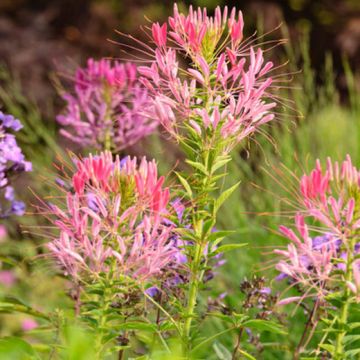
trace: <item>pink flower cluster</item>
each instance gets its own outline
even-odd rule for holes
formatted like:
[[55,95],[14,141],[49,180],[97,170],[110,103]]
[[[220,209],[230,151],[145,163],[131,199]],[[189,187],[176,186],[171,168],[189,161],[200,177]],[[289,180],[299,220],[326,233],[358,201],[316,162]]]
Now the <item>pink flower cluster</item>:
[[346,159],[340,166],[338,162],[333,163],[328,159],[326,168],[324,172],[319,161],[317,161],[315,169],[308,175],[304,175],[301,179],[300,187],[301,199],[301,205],[308,214],[320,222],[332,232],[340,237],[347,236],[345,232],[350,232],[356,229],[360,226],[360,219],[354,220],[355,199],[360,187],[360,173],[352,163],[349,154]]
[[101,273],[110,271],[118,277],[125,276],[144,281],[152,277],[161,275],[174,260],[179,251],[171,241],[173,235],[174,225],[166,221],[169,211],[169,189],[163,187],[164,178],[157,175],[157,167],[155,161],[149,162],[144,158],[138,166],[136,158],[126,158],[121,161],[118,156],[114,161],[110,152],[104,152],[97,156],[92,156],[76,162],[76,171],[72,177],[73,191],[66,192],[66,206],[64,210],[52,204],[50,208],[55,217],[52,221],[60,230],[60,235],[47,246],[60,265],[74,280],[97,276]]
[[138,140],[154,131],[159,124],[155,117],[145,116],[145,108],[148,113],[151,105],[147,91],[138,80],[136,65],[129,63],[122,64],[104,59],[97,61],[89,59],[85,68],[79,68],[76,72],[73,92],[68,92],[62,95],[67,104],[63,114],[57,116],[57,121],[64,127],[61,131],[62,135],[84,147],[90,147],[102,150],[103,148],[119,150],[135,144]]
[[[310,292],[315,289],[317,296],[324,296],[327,290],[333,288],[333,279],[338,279],[339,273],[344,272],[350,267],[354,269],[353,274],[354,281],[348,282],[348,286],[355,294],[360,294],[360,271],[359,266],[354,259],[360,252],[360,243],[356,241],[355,234],[360,226],[360,216],[357,203],[360,193],[360,173],[353,165],[349,155],[341,165],[337,162],[333,163],[328,158],[326,169],[323,170],[319,161],[316,162],[316,167],[309,174],[305,174],[301,177],[298,201],[301,211],[295,216],[295,227],[300,235],[301,239],[289,228],[281,226],[280,230],[284,236],[291,241],[286,250],[274,250],[284,258],[275,266],[282,274],[297,283],[301,283]],[[309,234],[309,227],[305,222],[306,218],[311,222],[313,231],[319,232],[323,235],[311,238]],[[344,278],[340,274],[340,279]]]
[[329,280],[331,272],[337,267],[332,260],[337,257],[337,238],[332,236],[329,238],[322,237],[320,241],[316,242],[310,237],[308,227],[305,223],[303,216],[298,214],[295,218],[295,225],[300,237],[292,230],[284,226],[280,226],[281,233],[291,241],[286,250],[275,250],[275,253],[283,257],[276,266],[276,269],[281,272],[282,277],[287,277],[297,284],[300,283],[307,289],[309,296],[315,290],[316,295],[324,296],[326,293],[326,282]]
[[[265,62],[262,50],[242,43],[244,22],[240,11],[237,15],[235,8],[229,14],[226,6],[222,14],[219,7],[216,8],[214,17],[207,16],[206,9],[193,10],[191,6],[188,15],[180,14],[175,3],[173,16],[161,26],[157,23],[152,25],[152,37],[156,46],[154,59],[149,66],[139,66],[139,72],[142,76],[141,80],[154,98],[156,112],[163,126],[175,137],[179,137],[179,128],[190,126],[203,141],[207,136],[214,141],[214,135],[228,140],[229,149],[239,141],[256,131],[259,126],[272,120],[274,115],[271,111],[276,105],[268,91],[272,83],[269,73],[273,66],[272,62]],[[189,61],[189,68],[180,68],[180,59],[186,57]]]

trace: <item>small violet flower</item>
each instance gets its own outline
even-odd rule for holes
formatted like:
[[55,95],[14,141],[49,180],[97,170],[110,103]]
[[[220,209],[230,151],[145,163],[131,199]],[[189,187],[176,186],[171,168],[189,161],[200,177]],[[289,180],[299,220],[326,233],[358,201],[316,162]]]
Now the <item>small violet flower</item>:
[[7,115],[0,111],[0,188],[1,194],[0,213],[0,217],[7,217],[11,215],[15,215],[20,216],[24,214],[25,209],[25,205],[23,202],[16,200],[14,189],[10,184],[14,176],[32,170],[32,162],[26,161],[21,149],[17,144],[15,136],[11,131],[18,132],[22,127],[20,121],[11,115]]

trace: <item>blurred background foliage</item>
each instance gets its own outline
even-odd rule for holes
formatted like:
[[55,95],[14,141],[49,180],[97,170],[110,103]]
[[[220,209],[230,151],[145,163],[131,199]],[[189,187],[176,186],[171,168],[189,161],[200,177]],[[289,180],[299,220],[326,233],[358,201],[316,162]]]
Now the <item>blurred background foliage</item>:
[[[288,106],[279,107],[278,120],[266,129],[267,135],[260,134],[237,152],[233,163],[229,168],[229,185],[242,179],[242,186],[231,198],[221,214],[219,228],[236,229],[232,240],[248,243],[247,247],[233,252],[215,279],[209,283],[203,301],[205,308],[208,295],[214,297],[227,290],[229,303],[236,304],[242,296],[239,287],[240,282],[255,271],[259,276],[265,274],[277,292],[283,291],[285,286],[274,281],[272,248],[285,244],[276,231],[279,224],[288,222],[286,215],[289,208],[283,198],[291,196],[291,186],[295,181],[292,173],[298,176],[318,158],[324,161],[328,156],[341,161],[347,153],[351,154],[355,164],[360,167],[360,73],[360,2],[356,0],[274,0],[268,1],[248,0],[244,1],[194,0],[192,5],[207,6],[210,12],[218,5],[236,6],[244,12],[248,37],[256,30],[262,34],[278,28],[267,36],[265,40],[288,38],[288,43],[268,52],[268,57],[282,63],[289,61],[281,70],[292,78],[289,88],[281,89],[280,96],[289,99]],[[117,45],[107,40],[123,41],[113,30],[145,37],[139,27],[148,25],[148,19],[162,21],[172,12],[172,2],[139,0],[0,0],[0,109],[13,114],[23,122],[24,128],[20,134],[19,142],[27,157],[33,162],[34,172],[17,184],[21,197],[28,200],[28,216],[6,223],[10,237],[1,244],[1,256],[8,256],[13,262],[2,262],[2,271],[16,267],[14,284],[0,286],[3,295],[13,295],[41,310],[52,311],[57,307],[66,312],[68,300],[63,279],[56,277],[50,264],[43,256],[44,231],[38,228],[44,221],[31,214],[31,203],[36,202],[33,192],[42,196],[52,195],[53,191],[49,181],[56,176],[56,170],[52,163],[59,157],[67,156],[65,149],[72,146],[58,136],[58,129],[54,120],[62,105],[56,91],[59,77],[70,72],[90,56],[96,58],[103,56],[123,59],[124,55]],[[36,345],[40,337],[54,340],[61,337],[64,344],[69,344],[69,353],[62,356],[67,359],[91,359],[91,354],[87,354],[89,339],[82,331],[69,327],[64,334],[47,333],[45,327],[27,333],[26,339]],[[160,131],[127,151],[132,154],[146,154],[157,159],[164,173],[171,169],[179,155],[174,145],[166,141]],[[282,336],[269,334],[262,339],[267,356],[257,354],[256,359],[291,358],[291,349],[284,350],[275,344]],[[3,314],[0,323],[0,335],[7,336],[23,335],[22,324],[26,317]],[[22,352],[28,355],[27,344],[8,338],[0,343],[0,354],[12,354],[10,358],[22,359]],[[298,325],[303,316],[301,312],[287,320],[290,344],[295,344],[302,330]],[[210,354],[201,354],[208,359],[221,358],[222,348],[232,342],[228,334],[218,339],[217,348]],[[221,323],[213,321],[206,326],[206,336],[221,330]],[[191,2],[179,1],[179,5],[185,9]],[[38,349],[47,354],[49,349]]]

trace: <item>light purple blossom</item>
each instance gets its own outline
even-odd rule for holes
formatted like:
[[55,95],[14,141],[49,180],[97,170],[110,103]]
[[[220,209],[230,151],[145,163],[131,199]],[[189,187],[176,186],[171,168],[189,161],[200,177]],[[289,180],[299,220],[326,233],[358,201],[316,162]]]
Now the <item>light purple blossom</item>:
[[76,71],[73,92],[65,92],[62,96],[67,104],[63,113],[56,118],[63,127],[61,134],[84,147],[92,147],[98,149],[106,149],[121,150],[132,145],[155,130],[158,125],[157,117],[144,116],[145,111],[151,114],[151,105],[147,91],[137,78],[137,67],[130,63],[123,64],[104,59],[97,61],[89,59],[85,68],[80,68]]
[[31,162],[26,161],[21,149],[17,144],[15,136],[9,131],[19,131],[22,127],[22,125],[18,119],[11,115],[7,115],[0,111],[0,188],[1,194],[0,217],[6,217],[12,215],[12,214],[22,216],[25,210],[25,205],[23,202],[16,200],[14,189],[10,184],[13,176],[20,173],[33,170]]

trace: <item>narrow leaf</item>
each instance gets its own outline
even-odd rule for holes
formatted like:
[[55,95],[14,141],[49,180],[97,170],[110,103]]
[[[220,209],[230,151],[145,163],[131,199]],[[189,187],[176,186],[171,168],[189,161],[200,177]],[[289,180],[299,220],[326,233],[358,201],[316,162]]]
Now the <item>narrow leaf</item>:
[[248,245],[247,243],[244,243],[240,244],[228,244],[220,246],[214,251],[214,254],[223,253],[237,249],[241,248]]
[[267,320],[253,319],[255,320],[250,320],[245,322],[242,324],[243,326],[261,331],[268,331],[279,334],[286,334],[286,332],[283,327],[273,322]]
[[230,196],[237,188],[239,186],[240,182],[237,183],[222,193],[219,197],[215,202],[214,207],[214,213],[215,215],[221,206]]
[[208,172],[204,165],[202,163],[191,161],[187,159],[188,160],[185,160],[186,163],[195,168],[201,171],[203,174],[208,175]]
[[175,173],[179,179],[182,185],[186,191],[190,199],[191,197],[192,199],[192,191],[190,186],[186,179],[177,172],[175,172]]

